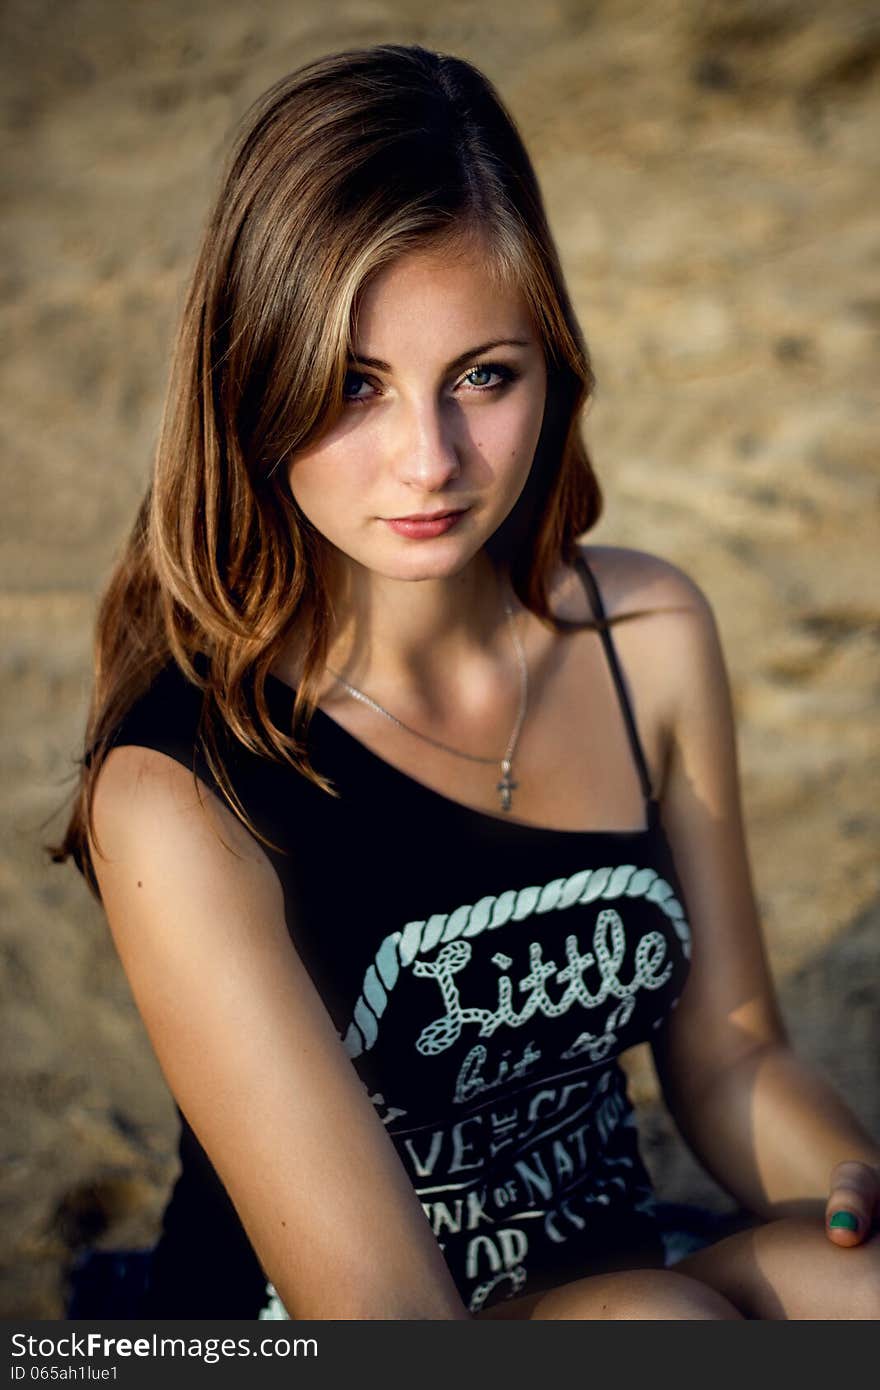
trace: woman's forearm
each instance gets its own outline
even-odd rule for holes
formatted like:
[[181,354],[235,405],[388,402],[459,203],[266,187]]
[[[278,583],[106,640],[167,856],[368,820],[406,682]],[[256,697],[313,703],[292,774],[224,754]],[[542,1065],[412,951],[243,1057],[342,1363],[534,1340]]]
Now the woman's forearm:
[[829,1193],[829,1179],[833,1165],[842,1160],[856,1159],[880,1167],[880,1148],[827,1081],[782,1042],[766,1048],[731,1067],[697,1097],[689,1098],[684,1089],[669,1099],[672,1115],[696,1156],[721,1185],[747,1209],[767,1219],[824,1209]]

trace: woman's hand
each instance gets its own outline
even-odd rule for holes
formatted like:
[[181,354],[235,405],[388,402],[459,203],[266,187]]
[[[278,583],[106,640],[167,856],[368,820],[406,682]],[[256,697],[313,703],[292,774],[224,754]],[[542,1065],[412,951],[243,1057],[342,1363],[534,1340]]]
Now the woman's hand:
[[847,1247],[859,1245],[867,1238],[880,1214],[880,1169],[862,1161],[840,1161],[833,1167],[830,1177],[830,1194],[825,1213],[826,1232],[830,1240],[838,1246]]

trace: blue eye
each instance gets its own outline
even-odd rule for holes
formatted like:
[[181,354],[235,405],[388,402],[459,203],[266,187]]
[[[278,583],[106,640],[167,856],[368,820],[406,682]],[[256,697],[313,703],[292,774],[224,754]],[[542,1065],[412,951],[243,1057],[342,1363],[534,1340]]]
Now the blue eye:
[[354,371],[349,371],[346,375],[345,381],[343,385],[343,399],[347,402],[354,402],[363,398],[347,394],[346,385],[352,377],[357,381],[362,383],[366,381],[366,377],[361,373]]
[[500,377],[499,381],[490,385],[486,383],[482,385],[471,383],[471,389],[482,392],[496,390],[514,380],[518,374],[511,368],[499,363],[487,363],[477,363],[466,372],[466,377],[471,377],[476,374],[494,375]]
[[[470,382],[467,387],[468,393],[484,393],[499,390],[518,378],[519,372],[505,364],[487,362],[475,364],[467,370],[462,380],[466,382],[475,375],[492,376],[499,377],[497,381],[490,383],[479,383]],[[369,378],[361,372],[352,369],[347,371],[343,388],[343,400],[346,405],[364,403],[370,399],[369,395],[355,395],[348,389],[353,380],[355,389],[361,384],[369,384]]]

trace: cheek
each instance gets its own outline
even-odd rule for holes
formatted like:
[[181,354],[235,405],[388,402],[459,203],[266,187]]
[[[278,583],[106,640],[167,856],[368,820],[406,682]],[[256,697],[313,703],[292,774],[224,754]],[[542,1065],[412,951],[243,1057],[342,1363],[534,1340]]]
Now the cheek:
[[364,479],[363,457],[354,455],[351,449],[330,449],[298,457],[290,467],[288,477],[291,491],[296,501],[307,514],[311,511],[319,512],[338,509],[341,499],[353,496]]
[[291,492],[295,500],[302,510],[308,515],[311,509],[312,499],[320,496],[320,491],[317,487],[314,475],[316,471],[311,460],[299,459],[289,467],[288,480]]
[[300,511],[317,530],[326,535],[334,529],[334,516],[339,519],[341,507],[339,493],[332,483],[332,476],[320,466],[317,459],[299,460],[291,466],[288,476],[291,493]]
[[483,439],[486,453],[500,468],[517,470],[531,464],[540,433],[544,407],[543,396],[523,394],[518,400],[511,399],[508,409],[498,411],[477,438]]

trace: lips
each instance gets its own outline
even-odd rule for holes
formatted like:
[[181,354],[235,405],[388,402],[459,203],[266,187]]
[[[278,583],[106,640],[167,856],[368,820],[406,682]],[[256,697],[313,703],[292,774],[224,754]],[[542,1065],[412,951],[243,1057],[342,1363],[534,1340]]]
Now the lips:
[[413,540],[426,540],[443,535],[457,526],[468,510],[466,509],[438,512],[414,516],[388,519],[384,522],[395,533]]
[[413,514],[391,518],[389,520],[397,521],[418,522],[427,522],[436,521],[449,516],[458,515],[463,509],[448,509],[446,510],[423,514]]

